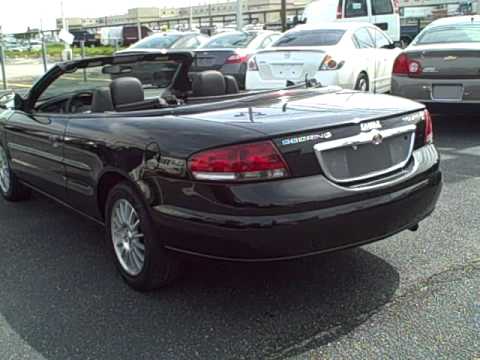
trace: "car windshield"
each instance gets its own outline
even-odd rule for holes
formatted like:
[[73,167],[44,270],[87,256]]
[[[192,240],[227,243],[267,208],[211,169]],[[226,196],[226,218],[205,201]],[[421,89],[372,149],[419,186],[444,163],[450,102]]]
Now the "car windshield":
[[129,48],[133,49],[163,49],[170,48],[182,35],[153,35],[155,36],[148,37],[134,44]]
[[95,66],[68,72],[62,75],[58,78],[44,91],[39,100],[45,100],[69,93],[76,93],[84,91],[92,91],[101,88],[109,87],[110,83],[114,80],[121,77],[134,77],[139,79],[145,88],[168,88],[173,82],[177,72],[181,65],[180,63],[169,60],[164,61],[144,61],[113,65]]
[[421,34],[416,42],[417,45],[445,43],[480,43],[480,25],[470,24],[455,25],[440,27],[434,27],[425,31],[423,34]]
[[308,30],[294,31],[286,34],[277,40],[271,47],[280,47],[303,46],[332,46],[337,44],[345,33],[345,30],[327,29],[320,30]]
[[242,32],[244,33],[239,33],[223,34],[216,37],[211,40],[202,47],[204,48],[246,48],[252,41],[257,35],[256,33],[252,32]]

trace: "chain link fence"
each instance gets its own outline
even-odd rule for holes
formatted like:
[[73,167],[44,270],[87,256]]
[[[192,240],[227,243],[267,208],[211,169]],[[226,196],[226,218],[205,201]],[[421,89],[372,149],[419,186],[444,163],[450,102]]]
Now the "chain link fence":
[[[55,64],[65,58],[65,45],[58,42],[47,42],[43,36],[40,41],[34,41],[30,44],[10,44],[5,41],[0,41],[0,90],[13,89],[29,89],[34,83],[39,78]],[[112,39],[108,45],[101,45],[93,47],[87,47],[83,41],[71,49],[71,58],[76,59],[90,57],[111,55],[120,48],[118,39]]]

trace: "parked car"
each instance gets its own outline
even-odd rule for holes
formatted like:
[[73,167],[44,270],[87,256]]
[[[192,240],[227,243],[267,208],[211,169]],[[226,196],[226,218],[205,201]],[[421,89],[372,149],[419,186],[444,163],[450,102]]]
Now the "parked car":
[[[0,193],[9,201],[25,199],[33,188],[105,226],[107,243],[122,277],[135,289],[146,290],[165,285],[178,273],[179,253],[233,261],[268,261],[294,258],[357,246],[382,239],[407,229],[416,230],[419,222],[433,211],[441,190],[441,177],[438,154],[432,142],[432,123],[428,111],[419,103],[396,97],[301,85],[279,91],[229,93],[224,75],[217,71],[206,71],[198,74],[199,80],[191,85],[187,77],[193,58],[190,52],[151,53],[84,59],[55,65],[31,89],[25,99],[17,95],[0,104],[5,111],[0,113]],[[152,89],[127,73],[132,65],[146,64],[152,69],[166,68],[169,79],[162,89]],[[111,81],[109,75],[114,73],[124,75]]]
[[479,113],[480,94],[480,15],[445,18],[437,20],[427,26],[397,58],[393,67],[392,86],[392,93],[425,103],[435,109],[459,111],[471,109]]
[[147,27],[143,25],[141,27],[141,38],[139,38],[139,33],[138,26],[134,25],[127,25],[122,27],[122,40],[123,46],[129,46],[148,36],[152,34],[152,31]]
[[154,49],[160,50],[161,49],[192,50],[197,48],[208,41],[209,37],[197,32],[181,32],[174,31],[170,32],[155,33],[133,44],[128,48],[120,51],[117,53],[127,53],[147,51]]
[[394,60],[401,51],[383,31],[370,23],[354,23],[330,22],[332,23],[300,25],[288,31],[281,37],[268,49],[259,51],[249,59],[246,80],[246,89],[271,89],[285,87],[287,82],[292,84],[305,81],[305,78],[314,78],[323,85],[337,85],[343,88],[383,93],[390,91],[391,73]]
[[248,58],[258,50],[266,48],[270,45],[280,36],[280,32],[266,31],[229,31],[212,37],[207,43],[195,50],[195,57],[191,72],[199,72],[207,70],[216,70],[220,71],[224,74],[234,76],[241,89],[245,89],[245,78]]
[[88,47],[93,47],[101,45],[100,36],[100,35],[94,32],[86,30],[70,30],[70,32],[74,37],[73,43],[72,45],[77,47],[81,47],[81,42],[84,41],[84,45]]
[[42,47],[42,42],[39,40],[29,40],[31,41],[27,42],[28,49],[31,51],[41,51]]
[[26,45],[19,42],[6,42],[5,44],[5,48],[7,51],[16,52],[21,52],[28,51],[28,47]]
[[108,46],[112,46],[119,45],[123,44],[123,27],[119,26],[114,26],[116,27],[101,28],[100,31],[100,41],[101,45]]
[[400,41],[400,21],[398,1],[394,0],[315,0],[306,6],[302,17],[302,21],[309,24],[338,21],[370,22],[386,32],[393,41]]

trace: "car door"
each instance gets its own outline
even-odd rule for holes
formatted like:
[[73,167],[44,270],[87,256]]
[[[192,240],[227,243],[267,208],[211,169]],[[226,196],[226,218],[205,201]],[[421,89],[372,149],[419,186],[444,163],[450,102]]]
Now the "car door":
[[[371,10],[373,19],[372,23],[387,33],[390,37],[396,41],[400,41],[400,17],[397,10],[398,4],[398,0],[371,0]],[[394,1],[397,2],[395,5]]]
[[369,92],[375,92],[376,71],[375,48],[374,44],[373,39],[366,27],[363,27],[356,30],[353,35],[353,41],[358,51],[356,55],[354,70],[354,80],[355,82],[361,72],[366,72],[368,76],[369,80]]
[[68,118],[59,114],[52,114],[26,113],[22,111],[16,111],[9,120],[5,128],[6,141],[11,160],[12,169],[22,181],[26,182],[45,193],[65,201],[65,168],[63,162],[63,142]]
[[394,47],[393,42],[381,31],[373,27],[368,29],[374,41],[375,48],[376,76],[376,81],[375,86],[376,92],[382,92],[382,93],[390,91],[391,85],[391,78],[393,63],[400,50]]

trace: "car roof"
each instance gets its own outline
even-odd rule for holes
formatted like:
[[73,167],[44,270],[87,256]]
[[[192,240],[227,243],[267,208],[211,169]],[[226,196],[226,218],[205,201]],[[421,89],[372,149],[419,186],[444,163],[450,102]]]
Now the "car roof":
[[434,21],[427,26],[429,27],[444,26],[456,24],[465,24],[474,23],[480,25],[480,15],[472,15],[468,16],[457,16],[442,18]]
[[303,30],[311,30],[330,29],[334,29],[350,31],[354,31],[359,28],[364,27],[375,27],[374,25],[368,22],[316,22],[300,25],[298,25],[288,31]]
[[148,36],[149,37],[159,37],[172,35],[179,36],[198,35],[202,35],[198,32],[189,32],[173,31],[169,31],[167,32],[162,32],[154,33]]

